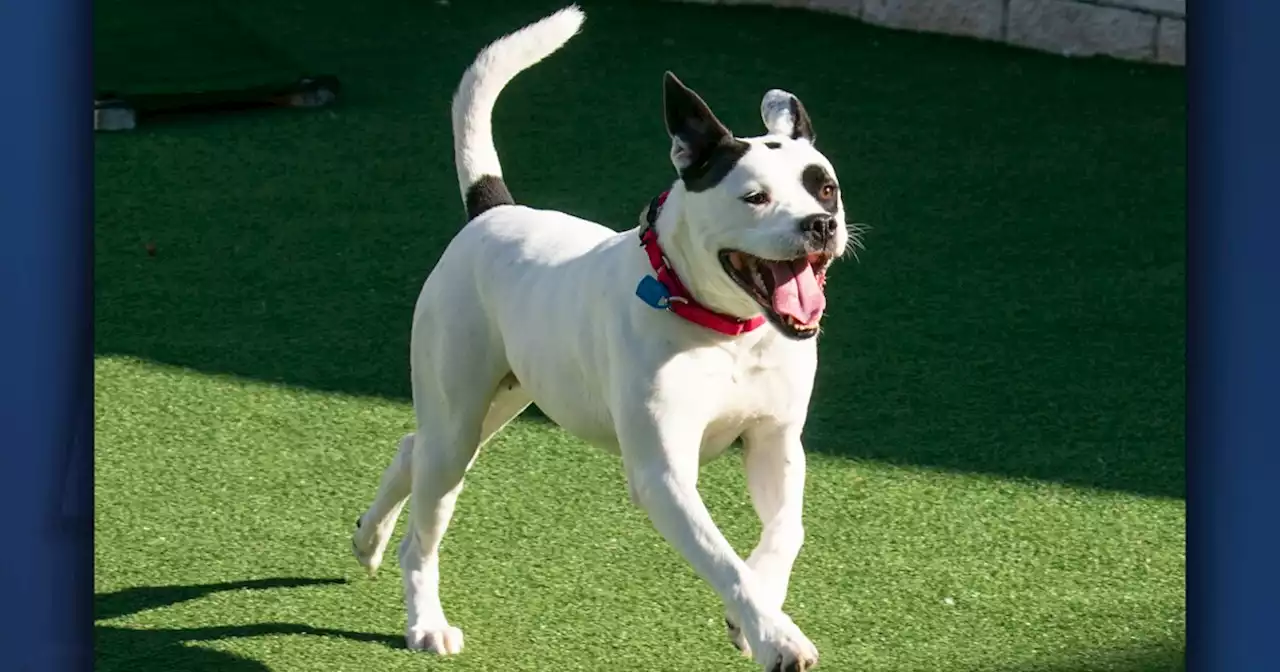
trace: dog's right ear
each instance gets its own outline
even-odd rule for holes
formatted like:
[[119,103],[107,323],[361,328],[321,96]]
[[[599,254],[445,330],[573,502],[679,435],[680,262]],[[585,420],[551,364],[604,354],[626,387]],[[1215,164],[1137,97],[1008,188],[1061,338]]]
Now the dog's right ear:
[[664,93],[663,97],[665,121],[668,132],[672,140],[671,159],[676,169],[683,175],[689,168],[698,166],[706,162],[717,147],[732,139],[732,134],[715,116],[705,102],[693,91],[687,87],[669,70],[664,76]]
[[815,138],[812,123],[804,106],[794,94],[778,89],[773,89],[766,93],[761,104],[761,115],[767,129],[772,134],[780,135],[799,140],[806,140],[813,145]]

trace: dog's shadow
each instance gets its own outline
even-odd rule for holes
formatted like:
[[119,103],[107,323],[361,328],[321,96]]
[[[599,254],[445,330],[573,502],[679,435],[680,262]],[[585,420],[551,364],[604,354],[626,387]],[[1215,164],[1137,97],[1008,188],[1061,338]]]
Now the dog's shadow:
[[403,640],[394,636],[315,627],[302,624],[273,622],[245,625],[166,629],[139,629],[99,623],[102,621],[174,605],[220,592],[243,590],[262,590],[346,583],[343,579],[276,578],[185,586],[147,586],[94,595],[94,629],[95,669],[137,672],[154,672],[180,670],[187,672],[267,672],[271,669],[259,662],[233,654],[189,644],[239,637],[254,637],[268,635],[308,635],[382,644],[397,648],[403,646]]
[[[269,672],[271,668],[260,662],[222,651],[190,645],[232,638],[271,635],[308,635],[384,645],[393,648],[404,648],[401,637],[309,626],[303,624],[270,622],[250,625],[163,629],[140,629],[95,623],[94,669],[101,671],[158,672]],[[221,592],[345,584],[342,579],[275,578],[185,586],[147,586],[94,595],[94,617],[96,622],[166,607]],[[1009,672],[1182,672],[1185,668],[1185,649],[1180,646],[1152,646],[1128,651],[1096,652],[1086,660],[1013,667]]]

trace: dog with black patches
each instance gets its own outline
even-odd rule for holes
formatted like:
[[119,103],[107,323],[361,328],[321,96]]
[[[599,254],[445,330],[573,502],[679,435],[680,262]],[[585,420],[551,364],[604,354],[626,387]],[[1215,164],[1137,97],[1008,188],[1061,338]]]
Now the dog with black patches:
[[[408,530],[399,548],[408,616],[407,646],[446,655],[463,650],[463,632],[447,620],[439,596],[439,548],[467,473],[485,442],[532,403],[569,433],[621,457],[631,499],[724,602],[731,641],[768,671],[806,671],[818,663],[818,651],[783,610],[791,571],[803,541],[804,450],[801,441],[817,364],[816,338],[826,305],[825,279],[831,263],[852,246],[835,171],[814,145],[814,127],[801,101],[787,92],[771,89],[762,100],[763,137],[734,137],[700,97],[669,72],[663,79],[663,103],[676,181],[646,211],[641,226],[623,233],[570,215],[516,204],[504,180],[491,132],[491,114],[498,95],[513,77],[561,48],[580,28],[585,16],[571,6],[494,42],[481,52],[463,77],[452,106],[457,176],[469,221],[451,241],[422,287],[414,314],[410,354],[416,431],[403,438],[371,505],[359,518],[352,542],[357,559],[372,573],[379,567],[401,509],[409,503]],[[763,528],[757,547],[740,559],[713,522],[696,489],[699,468],[739,439],[743,441],[748,487]]]

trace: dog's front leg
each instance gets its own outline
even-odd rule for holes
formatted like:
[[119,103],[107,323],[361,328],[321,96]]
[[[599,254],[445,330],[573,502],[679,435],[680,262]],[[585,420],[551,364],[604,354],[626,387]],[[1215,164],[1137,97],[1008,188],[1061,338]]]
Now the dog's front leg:
[[[804,540],[802,516],[806,464],[799,427],[770,425],[755,428],[744,434],[746,480],[754,506],[762,525],[761,537],[746,563],[755,574],[760,587],[761,597],[769,607],[781,610],[786,598],[791,572]],[[729,638],[740,649],[749,654],[749,644],[731,613],[726,616]]]
[[782,611],[775,595],[776,591],[742,560],[715,525],[696,488],[701,432],[664,427],[650,418],[638,419],[635,414],[619,428],[623,458],[632,498],[646,512],[658,532],[691,564],[698,575],[707,581],[724,602],[727,611],[741,628],[753,658],[768,672],[801,672],[817,665],[818,653],[814,646]]

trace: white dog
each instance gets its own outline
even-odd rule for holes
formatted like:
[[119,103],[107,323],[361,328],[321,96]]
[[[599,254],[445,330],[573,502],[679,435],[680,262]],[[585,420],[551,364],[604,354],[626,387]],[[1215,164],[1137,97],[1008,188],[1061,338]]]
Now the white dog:
[[[422,288],[414,315],[411,345],[412,389],[418,430],[404,438],[370,508],[359,519],[352,543],[358,560],[371,572],[377,570],[403,504],[410,500],[409,529],[399,549],[408,614],[407,645],[441,654],[461,652],[463,633],[447,621],[438,594],[439,548],[465,477],[483,444],[531,403],[575,436],[621,456],[632,499],[724,602],[730,637],[765,670],[807,670],[817,664],[817,650],[782,609],[792,568],[804,536],[801,517],[806,462],[801,440],[816,367],[816,337],[825,305],[824,280],[827,267],[850,243],[835,175],[830,162],[814,148],[812,126],[803,105],[791,94],[775,89],[763,96],[762,113],[767,135],[737,139],[719,122],[701,98],[668,72],[664,80],[664,109],[677,179],[664,198],[654,200],[643,226],[623,233],[566,214],[516,205],[506,187],[491,135],[491,114],[497,96],[514,76],[562,47],[579,30],[585,15],[574,5],[498,40],[482,51],[463,77],[452,106],[456,168],[469,222],[452,240]],[[764,528],[758,546],[744,562],[715,526],[696,489],[699,467],[742,438],[750,493]]]

